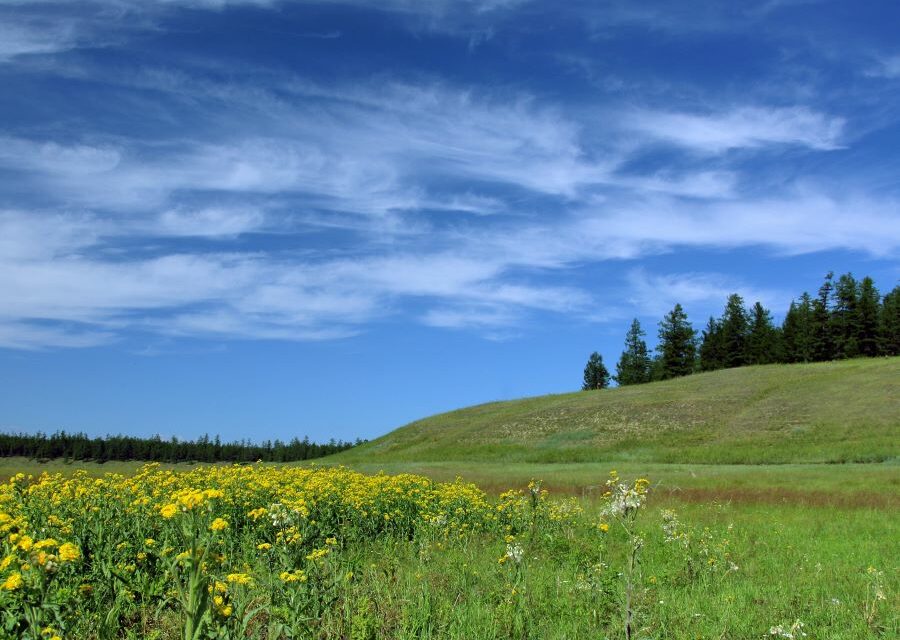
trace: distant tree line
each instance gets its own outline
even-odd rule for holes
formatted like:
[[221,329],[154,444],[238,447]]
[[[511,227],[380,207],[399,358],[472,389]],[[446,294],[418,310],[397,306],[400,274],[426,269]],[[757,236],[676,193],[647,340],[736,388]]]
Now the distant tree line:
[[133,460],[167,462],[253,462],[260,460],[267,462],[283,462],[313,459],[340,452],[366,441],[359,439],[352,443],[333,439],[323,444],[311,442],[307,436],[302,439],[294,438],[287,442],[276,440],[256,444],[246,441],[223,443],[218,436],[212,439],[205,435],[197,440],[179,440],[176,436],[166,441],[159,436],[147,438],[120,435],[90,438],[85,434],[59,431],[51,434],[0,433],[0,457],[21,456],[39,459],[62,459],[100,462]]
[[849,358],[900,355],[900,284],[882,297],[869,276],[857,281],[850,272],[835,279],[833,272],[829,272],[815,297],[805,292],[791,303],[780,326],[776,326],[769,311],[759,301],[749,308],[737,293],[729,295],[720,318],[711,317],[698,336],[681,305],[677,304],[659,323],[658,344],[652,357],[644,339],[646,335],[637,319],[633,320],[625,340],[625,348],[616,366],[616,375],[610,377],[598,352],[592,354],[585,369],[583,389],[607,388],[611,379],[624,386],[683,376],[691,373],[760,364],[828,361]]

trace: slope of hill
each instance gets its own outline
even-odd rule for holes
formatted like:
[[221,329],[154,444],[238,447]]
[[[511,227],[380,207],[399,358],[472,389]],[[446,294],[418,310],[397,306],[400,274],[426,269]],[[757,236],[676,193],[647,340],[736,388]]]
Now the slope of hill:
[[439,461],[550,462],[624,461],[645,462],[740,463],[872,462],[896,459],[900,450],[900,357],[797,365],[769,365],[710,372],[668,381],[616,389],[543,396],[475,406],[419,420],[333,458],[337,462]]

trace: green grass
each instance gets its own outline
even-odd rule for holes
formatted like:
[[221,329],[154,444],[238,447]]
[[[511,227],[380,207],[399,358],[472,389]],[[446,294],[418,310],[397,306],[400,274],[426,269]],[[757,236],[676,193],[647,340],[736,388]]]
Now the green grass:
[[644,476],[652,479],[655,494],[683,502],[706,503],[714,501],[753,504],[792,504],[855,508],[900,508],[900,465],[893,463],[850,464],[842,465],[819,464],[757,465],[703,465],[644,463],[513,463],[498,465],[480,462],[363,463],[347,465],[366,473],[413,473],[427,476],[439,481],[447,481],[460,477],[491,493],[497,493],[512,487],[522,488],[532,479],[542,480],[552,492],[589,498],[603,491],[603,484],[613,468],[626,477]]
[[[132,475],[141,467],[148,463],[140,461],[113,461],[102,463],[75,461],[67,461],[60,459],[55,459],[43,461],[22,457],[0,458],[0,483],[19,473],[37,476],[45,472],[51,474],[57,473],[70,474],[77,470],[83,470],[92,475],[101,476],[107,473],[117,473],[125,475]],[[169,464],[164,463],[160,465],[162,469],[187,470],[197,465],[190,463]]]
[[[634,612],[639,638],[668,639],[721,638],[767,638],[770,627],[802,621],[809,639],[843,640],[897,638],[900,633],[900,501],[898,464],[697,465],[646,463],[593,463],[575,464],[405,463],[354,463],[361,471],[399,473],[414,472],[449,480],[459,475],[493,492],[523,485],[531,478],[543,478],[554,493],[581,495],[588,522],[595,517],[603,482],[613,465],[625,478],[648,475],[655,486],[648,504],[636,523],[645,540],[637,580]],[[479,535],[461,542],[378,540],[347,547],[337,574],[355,574],[321,621],[322,638],[543,639],[622,638],[623,548],[621,532],[614,529],[605,543],[581,527],[572,536],[537,534],[534,539],[520,538],[527,551],[520,584],[497,561],[506,548],[501,536]],[[660,511],[675,508],[681,521],[698,532],[707,530],[713,545],[727,541],[729,557],[739,568],[734,572],[714,571],[689,578],[684,571],[692,555],[662,540]],[[176,638],[177,622],[169,612],[142,612],[141,626],[161,639]],[[72,471],[83,466],[18,460],[6,460],[6,472]],[[868,567],[881,571],[885,601],[878,601],[875,615],[868,613],[875,596]],[[89,465],[89,473],[131,472],[138,464]],[[609,567],[596,576],[591,567],[601,560]],[[515,599],[509,594],[516,583],[520,593]],[[694,553],[694,559],[702,564],[706,557]]]
[[[585,463],[520,463],[451,462],[350,462],[345,465],[365,473],[411,473],[426,476],[438,481],[451,481],[458,477],[475,484],[489,493],[496,494],[511,488],[522,488],[532,479],[541,480],[553,493],[590,498],[600,492],[612,468],[629,477],[647,476],[653,480],[655,494],[684,502],[709,502],[713,501],[755,504],[794,504],[854,508],[900,508],[900,465],[896,462],[840,465],[828,464],[742,465],[674,464],[629,462]],[[54,460],[42,462],[25,458],[0,458],[0,482],[20,472],[36,476],[44,472],[70,474],[79,469],[98,476],[108,473],[134,474],[144,462],[111,462],[103,464]],[[330,465],[339,463],[331,458],[287,465]],[[188,470],[196,465],[189,464],[163,464],[163,469]]]
[[593,462],[756,464],[871,462],[895,459],[900,452],[900,357],[798,365],[775,365],[741,368],[694,375],[669,381],[609,390],[571,393],[484,404],[426,418],[400,428],[380,438],[332,457],[336,461],[371,463],[460,461],[556,463]]
[[[418,473],[441,481],[461,477],[494,494],[541,478],[554,495],[575,495],[587,512],[577,532],[520,538],[527,549],[519,582],[498,562],[506,543],[496,535],[471,536],[462,541],[372,540],[349,546],[342,555],[340,575],[354,574],[320,622],[320,637],[356,640],[383,638],[523,639],[622,638],[623,532],[614,530],[602,544],[590,532],[609,471],[615,468],[624,478],[650,477],[654,489],[636,525],[645,540],[636,577],[636,639],[770,638],[771,627],[803,621],[806,638],[828,640],[900,638],[900,358],[808,365],[755,367],[700,375],[633,388],[549,396],[478,406],[420,420],[359,448],[313,462],[319,465],[346,465],[366,473]],[[695,547],[690,553],[663,541],[660,512],[673,508],[698,539],[707,534],[712,546],[727,543],[728,557],[739,569],[686,575],[687,562],[706,559]],[[90,474],[133,473],[142,463],[68,464],[58,461],[43,463],[20,458],[0,460],[0,479],[18,473],[64,472],[84,467]],[[161,638],[173,638],[171,612],[143,622]],[[881,573],[882,600],[878,600],[870,568]],[[608,567],[603,575],[591,573],[601,559]]]
[[[900,528],[896,518],[883,511],[861,510],[840,518],[834,510],[788,506],[675,505],[682,521],[699,530],[706,529],[716,544],[725,540],[738,570],[724,575],[719,571],[690,578],[684,574],[688,555],[663,542],[658,509],[672,504],[655,501],[637,522],[645,541],[637,576],[636,638],[670,639],[767,638],[773,625],[788,627],[799,619],[810,639],[844,640],[895,638],[900,631],[897,599]],[[464,546],[420,549],[375,544],[360,552],[369,563],[347,605],[365,613],[356,616],[338,613],[328,622],[336,637],[355,629],[369,629],[370,637],[482,639],[530,637],[543,639],[622,638],[622,543],[601,545],[587,537],[565,540],[538,537],[526,545],[522,605],[525,633],[511,623],[510,571],[496,565],[504,547],[500,541],[468,540]],[[885,573],[887,601],[880,601],[876,616],[867,621],[866,607],[873,597],[867,570],[870,566]],[[601,560],[609,565],[598,577],[601,584],[587,587],[592,565]]]

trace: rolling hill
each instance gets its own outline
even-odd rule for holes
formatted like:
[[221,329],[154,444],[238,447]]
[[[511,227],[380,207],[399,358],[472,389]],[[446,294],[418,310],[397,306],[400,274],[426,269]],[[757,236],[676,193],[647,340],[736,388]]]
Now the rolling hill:
[[900,452],[900,358],[878,358],[814,364],[756,366],[705,373],[667,381],[615,389],[551,395],[474,406],[422,419],[332,458],[336,462],[474,461],[495,462],[588,462],[612,461],[728,464],[873,462],[895,460]]

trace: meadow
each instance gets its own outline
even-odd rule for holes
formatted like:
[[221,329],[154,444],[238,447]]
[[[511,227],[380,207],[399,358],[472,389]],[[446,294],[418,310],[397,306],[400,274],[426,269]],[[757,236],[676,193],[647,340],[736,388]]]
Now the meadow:
[[[325,466],[208,466],[171,470],[152,465],[128,474],[55,473],[37,477],[13,476],[2,488],[0,503],[4,552],[0,573],[1,637],[18,638],[708,638],[891,638],[898,634],[898,527],[894,465],[838,465],[772,470],[757,492],[716,495],[728,487],[737,492],[742,470],[724,468],[703,478],[687,467],[654,469],[666,480],[642,479],[623,468],[612,478],[597,465],[558,471],[562,476],[522,485],[520,473],[553,469],[523,467],[480,474],[487,485],[496,485],[505,474],[518,489],[491,495],[463,480],[437,481],[414,473],[372,474]],[[693,478],[695,485],[676,490],[680,478]],[[822,494],[842,496],[830,502],[819,499]],[[792,476],[794,493],[784,493]]]
[[697,374],[659,382],[600,391],[557,394],[482,404],[424,418],[336,456],[332,459],[350,463],[440,462],[531,463],[685,463],[722,465],[878,462],[900,458],[898,431],[900,411],[900,357],[860,359],[819,363],[744,367]]
[[[897,358],[821,365],[754,367],[627,389],[493,403],[429,418],[315,464],[143,465],[137,462],[75,463],[7,458],[0,465],[0,639],[316,639],[718,639],[809,638],[854,640],[900,638],[900,466],[897,461]],[[526,448],[514,427],[526,433],[533,449]],[[654,432],[668,414],[665,433]]]

